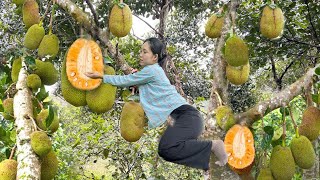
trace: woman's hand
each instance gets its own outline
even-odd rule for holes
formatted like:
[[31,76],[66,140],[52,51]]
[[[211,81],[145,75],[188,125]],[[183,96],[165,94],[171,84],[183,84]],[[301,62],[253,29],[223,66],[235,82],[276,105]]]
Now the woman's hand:
[[101,73],[95,72],[86,72],[85,75],[90,78],[95,79],[103,79],[103,75],[99,74]]

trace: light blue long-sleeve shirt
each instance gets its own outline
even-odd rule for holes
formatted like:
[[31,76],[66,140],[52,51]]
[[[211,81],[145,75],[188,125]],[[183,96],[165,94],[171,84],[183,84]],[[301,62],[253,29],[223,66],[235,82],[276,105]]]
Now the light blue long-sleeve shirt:
[[187,104],[186,100],[179,94],[173,85],[171,85],[165,73],[161,67],[157,64],[149,65],[145,66],[142,70],[136,73],[127,75],[104,75],[103,78],[104,83],[109,83],[115,86],[123,87],[127,87],[137,85],[139,89],[140,102],[148,118],[148,127],[153,128],[157,127],[163,124],[166,120],[172,111],[182,105]]

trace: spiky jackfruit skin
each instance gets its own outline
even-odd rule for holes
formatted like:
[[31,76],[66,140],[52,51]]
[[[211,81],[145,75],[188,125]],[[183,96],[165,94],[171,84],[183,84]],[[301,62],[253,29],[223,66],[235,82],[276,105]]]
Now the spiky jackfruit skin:
[[13,98],[8,98],[4,100],[3,103],[4,112],[2,114],[5,119],[9,120],[13,120],[14,118],[13,100]]
[[39,8],[38,3],[34,0],[25,0],[25,1],[22,8],[23,17],[23,21],[27,29],[33,25],[35,24],[39,24],[40,20]]
[[36,117],[36,123],[40,129],[45,130],[45,131],[48,130],[52,133],[56,132],[59,127],[59,119],[56,113],[54,111],[54,117],[51,124],[47,129],[46,126],[46,118],[47,118],[49,114],[49,110],[48,109],[45,109],[41,110],[39,114]]
[[26,0],[12,0],[12,4],[13,3],[17,5],[23,5],[25,1]]
[[273,176],[276,180],[291,180],[295,173],[295,164],[294,159],[292,155],[291,149],[288,147],[282,147],[281,145],[277,145],[277,146],[273,148],[271,155],[270,162],[270,168],[272,172]]
[[312,141],[318,138],[320,131],[320,111],[318,108],[311,106],[310,106],[303,112],[302,121],[299,127],[299,134],[305,136],[311,141]]
[[51,62],[44,62],[40,60],[36,59],[36,69],[34,73],[38,75],[40,77],[41,81],[44,85],[51,85],[57,82],[59,77],[58,78],[59,74],[58,72],[54,66]]
[[226,76],[230,83],[234,84],[235,85],[241,85],[245,83],[248,80],[250,72],[250,67],[249,63],[243,66],[235,67],[228,65],[226,67]]
[[232,109],[228,106],[219,106],[216,110],[216,117],[217,123],[219,126],[221,128],[226,131],[232,127],[235,123],[234,115]]
[[131,101],[125,103],[122,110],[120,120],[120,128],[121,136],[126,140],[130,142],[134,142],[139,140],[143,134],[144,130],[145,120],[144,111],[139,103]]
[[50,59],[54,59],[57,55],[59,51],[59,41],[58,37],[54,34],[50,34],[52,35],[45,35],[42,40],[39,46],[38,51],[38,56],[41,58],[43,58],[47,56],[50,56],[49,60]]
[[17,82],[18,80],[19,73],[21,68],[22,68],[22,62],[21,58],[18,58],[14,60],[12,66],[11,77],[13,82]]
[[263,168],[265,169],[261,169],[257,178],[257,180],[274,180],[274,178],[273,178],[271,170],[268,168]]
[[266,5],[263,9],[261,18],[260,23],[260,29],[261,33],[263,36],[268,38],[271,39],[275,38],[279,36],[283,30],[284,26],[284,18],[283,13],[281,9],[277,7],[273,9],[268,5]]
[[41,180],[50,180],[54,179],[55,176],[57,172],[58,168],[58,160],[56,155],[54,151],[52,149],[48,154],[41,158]]
[[[109,111],[113,106],[116,96],[116,92],[117,88],[114,86],[110,84],[107,84],[103,83],[97,88],[86,92],[86,101],[88,106],[93,112],[98,113],[103,113]],[[114,75],[115,74],[115,70],[110,66],[106,66],[104,69],[104,74],[110,75]]]
[[17,168],[17,161],[16,161],[12,159],[7,159],[3,161],[0,164],[0,179],[3,180],[16,180]]
[[38,48],[45,34],[45,31],[43,27],[38,24],[33,24],[28,30],[24,38],[24,43],[23,41],[24,47],[25,47],[31,50],[34,50]]
[[225,59],[229,65],[234,66],[242,66],[248,64],[249,58],[248,48],[245,42],[239,37],[235,35],[232,35],[232,36],[228,38],[225,44],[224,55]]
[[74,106],[78,107],[80,106],[84,106],[87,104],[86,99],[86,91],[80,90],[73,87],[69,81],[67,76],[66,73],[66,59],[65,59],[62,65],[61,78],[61,87],[62,95],[66,101]]
[[221,36],[221,31],[224,24],[224,16],[219,16],[215,14],[213,14],[208,20],[205,27],[205,34],[210,38],[216,38]]
[[51,151],[52,147],[52,144],[50,139],[46,133],[42,131],[35,131],[30,135],[31,141],[31,146],[34,152],[41,157],[45,156],[47,154]]
[[36,90],[41,87],[41,81],[40,77],[36,74],[31,74],[27,76],[27,86],[33,90]]
[[291,146],[290,146],[295,162],[300,168],[305,169],[310,169],[314,164],[316,159],[316,155],[312,145],[310,141],[307,137],[303,136],[300,135],[298,138],[294,137],[291,142]]
[[109,22],[109,28],[112,34],[117,37],[123,37],[127,35],[130,31],[132,26],[132,14],[130,9],[129,6],[123,3],[124,7],[122,8],[117,4],[113,6],[112,10],[111,10]]

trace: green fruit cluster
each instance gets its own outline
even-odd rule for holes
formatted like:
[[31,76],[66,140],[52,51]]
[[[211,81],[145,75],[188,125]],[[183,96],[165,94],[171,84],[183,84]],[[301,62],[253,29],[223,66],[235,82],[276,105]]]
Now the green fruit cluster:
[[39,8],[38,3],[34,0],[25,0],[25,1],[22,8],[23,17],[23,21],[27,29],[31,27],[31,26],[35,24],[39,24],[40,20]]
[[224,24],[224,16],[216,14],[213,14],[208,20],[205,27],[205,34],[210,38],[216,38],[221,36],[221,31]]
[[3,161],[0,164],[0,179],[3,180],[16,180],[17,169],[17,165],[18,165],[16,160],[11,159],[7,159]]
[[52,122],[48,128],[47,128],[46,124],[46,120],[49,114],[49,110],[48,109],[45,109],[41,110],[39,114],[36,117],[36,123],[39,128],[46,131],[48,130],[52,133],[56,132],[59,127],[59,120],[58,116],[56,112],[54,112],[54,116]]
[[50,139],[46,133],[42,131],[35,131],[30,135],[31,141],[31,146],[34,152],[41,157],[43,157],[48,154],[51,150],[52,148],[52,144]]
[[41,86],[42,82],[41,83],[41,78],[36,74],[29,74],[27,77],[27,86],[33,90],[34,91],[38,90]]
[[114,36],[119,37],[123,37],[127,35],[130,31],[132,26],[132,14],[130,9],[129,6],[123,3],[119,4],[114,5],[111,11],[109,21],[109,27],[110,31]]
[[230,129],[235,123],[235,120],[234,115],[232,109],[228,106],[219,106],[215,111],[217,123],[219,126],[221,128],[226,131]]
[[3,106],[4,110],[2,114],[5,119],[10,120],[14,120],[14,115],[13,102],[13,98],[8,98],[4,100],[2,104],[3,104]]
[[271,155],[270,162],[270,168],[274,178],[278,180],[291,180],[293,177],[295,173],[295,163],[294,158],[292,154],[291,149],[288,147],[284,147],[280,145],[277,145],[277,146],[273,148]]
[[311,106],[309,106],[303,113],[302,117],[302,121],[298,129],[299,129],[299,134],[305,136],[311,141],[313,141],[318,138],[318,137],[320,133],[320,111],[318,108]]
[[55,175],[57,174],[58,168],[58,163],[59,163],[56,155],[54,151],[52,149],[51,151],[45,155],[45,156],[41,158],[41,180],[50,180],[54,179]]
[[262,35],[267,38],[271,39],[276,38],[281,35],[282,32],[284,27],[284,16],[282,11],[279,7],[266,5],[263,9],[261,18],[260,23],[260,30]]

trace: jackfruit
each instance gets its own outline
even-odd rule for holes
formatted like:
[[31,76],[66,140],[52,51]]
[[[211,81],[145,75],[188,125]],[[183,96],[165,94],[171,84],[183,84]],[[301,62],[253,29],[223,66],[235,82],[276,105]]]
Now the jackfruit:
[[52,149],[49,153],[42,158],[41,159],[41,180],[50,180],[54,179],[55,176],[57,172],[58,168],[58,160],[56,155],[54,151]]
[[226,131],[232,127],[235,123],[234,115],[232,109],[228,106],[219,106],[216,110],[216,117],[217,123],[219,126],[221,128]]
[[143,134],[144,130],[145,121],[146,121],[143,108],[140,104],[140,103],[135,102],[131,101],[125,103],[122,110],[120,120],[120,128],[121,136],[126,140],[130,142],[134,142],[139,140]]
[[273,175],[272,177],[272,173],[270,169],[271,168],[265,168],[261,169],[257,178],[257,180],[274,180]]
[[12,66],[11,77],[13,82],[17,82],[18,80],[19,73],[21,68],[22,68],[22,62],[21,58],[18,58],[14,60]]
[[118,4],[114,5],[111,11],[109,21],[109,28],[112,34],[117,37],[123,37],[127,35],[130,31],[132,26],[132,14],[130,9],[129,6],[123,3]]
[[35,24],[39,24],[40,20],[39,8],[38,3],[34,0],[25,0],[25,1],[22,8],[23,17],[23,21],[27,29],[33,25]]
[[58,116],[55,111],[54,113],[54,117],[51,124],[48,128],[48,129],[46,127],[46,118],[47,118],[49,114],[49,110],[47,109],[42,109],[38,115],[36,117],[36,123],[40,129],[44,130],[50,130],[51,133],[54,133],[59,127],[59,120]]
[[305,136],[311,141],[315,140],[319,136],[320,130],[320,111],[318,108],[311,106],[310,106],[303,112],[302,121],[299,127],[299,134]]
[[44,85],[51,85],[57,82],[58,80],[58,76],[59,76],[58,72],[55,68],[53,64],[50,62],[44,62],[40,60],[36,59],[36,69],[34,73],[38,75],[40,77],[41,81]]
[[28,30],[24,38],[24,47],[25,47],[31,50],[34,50],[38,48],[45,34],[45,31],[42,25],[37,24],[33,24]]
[[303,136],[300,135],[298,138],[294,137],[291,142],[291,149],[295,162],[299,167],[303,169],[307,169],[311,168],[314,164],[315,163],[316,155],[312,145],[310,141],[307,137]]
[[270,168],[275,179],[284,180],[291,180],[293,177],[295,173],[295,164],[294,159],[292,155],[291,149],[288,147],[283,147],[280,145],[278,145],[274,147],[271,154],[270,163]]
[[8,98],[4,100],[3,103],[4,112],[2,114],[5,119],[10,120],[14,120],[14,115],[13,102],[13,98]]
[[284,26],[284,16],[282,10],[278,7],[273,8],[268,5],[266,5],[263,9],[261,18],[260,23],[260,30],[262,35],[270,39],[272,39],[278,37],[282,33]]
[[128,98],[131,94],[132,92],[128,89],[126,89],[122,91],[121,96],[122,100],[126,102],[130,101],[128,99]]
[[50,56],[49,60],[50,59],[54,59],[57,55],[59,51],[59,41],[58,37],[54,34],[48,34],[50,35],[45,35],[42,40],[39,46],[38,51],[38,56],[41,58],[43,58],[47,56]]
[[52,144],[50,139],[46,133],[42,131],[35,131],[30,135],[31,141],[31,146],[34,152],[41,157],[45,156],[47,154],[51,151],[52,147]]
[[205,27],[205,34],[210,38],[216,38],[221,36],[221,31],[224,24],[224,16],[215,14],[213,14],[208,20]]
[[248,80],[250,71],[250,67],[249,63],[243,66],[235,67],[228,65],[226,67],[226,76],[230,83],[234,84],[235,85],[241,85],[245,83]]
[[[98,113],[103,113],[108,111],[112,108],[116,97],[115,98],[116,92],[116,87],[110,84],[107,84],[103,83],[97,88],[86,92],[86,101],[88,105],[88,106],[93,112]],[[113,75],[115,74],[115,70],[110,66],[105,66],[104,70],[104,74]]]
[[25,1],[26,0],[12,0],[12,4],[13,3],[17,5],[23,5]]
[[39,88],[41,87],[41,81],[40,77],[36,74],[31,74],[27,76],[27,86],[33,90],[35,91]]
[[87,104],[86,99],[86,91],[80,90],[73,87],[69,81],[67,76],[66,73],[66,58],[63,62],[62,66],[61,75],[61,87],[62,95],[66,101],[74,106],[78,107],[80,106],[84,106]]
[[7,159],[3,161],[0,164],[0,179],[3,180],[16,180],[17,169],[17,165],[18,165],[16,160],[11,159]]
[[249,58],[248,48],[245,42],[239,37],[235,35],[232,35],[232,36],[228,38],[225,44],[224,51],[224,55],[225,59],[229,65],[234,66],[240,66],[248,64]]

